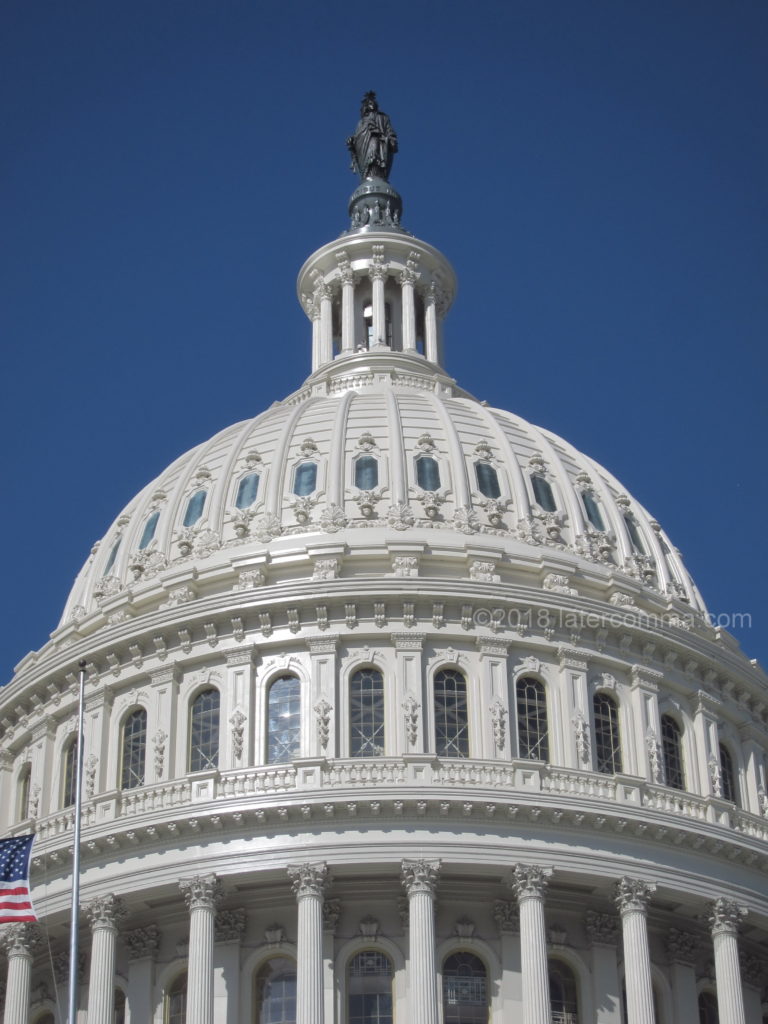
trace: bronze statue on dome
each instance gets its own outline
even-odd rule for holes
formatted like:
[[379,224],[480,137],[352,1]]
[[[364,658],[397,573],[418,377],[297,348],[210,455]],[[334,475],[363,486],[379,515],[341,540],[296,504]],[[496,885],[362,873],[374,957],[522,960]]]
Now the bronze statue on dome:
[[394,155],[398,150],[397,138],[387,114],[379,110],[375,93],[369,90],[364,96],[361,107],[361,116],[354,134],[347,139],[347,146],[352,156],[352,170],[359,174],[362,180],[375,178],[387,180],[390,172]]

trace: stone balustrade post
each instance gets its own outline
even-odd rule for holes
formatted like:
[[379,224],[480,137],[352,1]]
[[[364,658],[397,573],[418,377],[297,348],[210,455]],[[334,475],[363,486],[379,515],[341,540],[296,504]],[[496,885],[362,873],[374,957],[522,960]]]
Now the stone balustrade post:
[[440,865],[440,861],[404,860],[401,865],[402,879],[408,896],[409,924],[409,999],[412,1024],[438,1024],[439,1016],[437,990],[434,909],[434,893]]
[[4,1024],[28,1024],[29,1014],[31,968],[34,950],[41,940],[39,928],[34,923],[17,923],[6,926],[0,936],[0,946],[6,954],[8,961],[5,1007],[3,1019]]
[[624,877],[616,885],[615,901],[621,916],[624,956],[628,1024],[654,1024],[655,1020],[647,926],[647,906],[656,885],[641,880]]
[[187,1006],[186,1024],[213,1024],[213,953],[215,910],[222,894],[220,881],[215,874],[194,876],[180,881],[180,888],[190,912],[190,932],[188,958]]
[[116,952],[116,941],[119,923],[128,915],[121,898],[111,893],[92,901],[84,906],[84,912],[90,924],[92,933],[88,1001],[88,1024],[114,1024],[114,999]]
[[718,1011],[720,1024],[745,1024],[745,1011],[740,969],[738,943],[738,930],[740,921],[746,914],[746,909],[729,899],[719,898],[709,905],[709,919],[714,949]]
[[324,892],[329,880],[326,863],[304,863],[288,866],[288,874],[291,879],[298,906],[297,949],[297,991],[296,1024],[325,1024],[323,981],[323,902]]
[[522,980],[523,1020],[526,1024],[550,1024],[551,1012],[544,909],[544,899],[551,870],[535,865],[518,864],[508,882],[517,897],[520,913],[520,933]]

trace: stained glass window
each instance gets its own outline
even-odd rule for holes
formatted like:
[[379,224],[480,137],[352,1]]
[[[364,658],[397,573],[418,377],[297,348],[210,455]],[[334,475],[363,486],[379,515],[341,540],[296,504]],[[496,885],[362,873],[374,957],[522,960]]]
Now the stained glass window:
[[362,490],[371,490],[378,486],[378,462],[376,458],[372,456],[362,456],[355,461],[355,486]]
[[489,1005],[487,971],[485,966],[479,957],[467,952],[459,952],[447,957],[443,964],[443,1016],[444,1024],[487,1024],[489,1015]]
[[430,456],[421,456],[416,461],[417,482],[419,487],[426,491],[435,491],[439,489],[440,485],[440,477],[438,461]]
[[478,462],[474,464],[478,488],[481,494],[488,498],[495,499],[500,497],[500,488],[496,469],[488,463],[484,462]]
[[218,689],[212,688],[200,693],[192,703],[190,711],[190,747],[189,770],[193,772],[203,770],[214,769],[218,766],[219,746],[219,730],[220,696]]
[[189,500],[186,509],[183,521],[183,526],[187,528],[192,526],[201,518],[207,494],[206,490],[199,490],[192,495]]
[[128,716],[123,726],[122,735],[122,755],[121,788],[128,789],[144,786],[147,736],[147,712],[142,708],[138,708]]
[[618,708],[613,698],[605,694],[596,694],[593,699],[596,766],[597,771],[606,774],[613,774],[622,772],[622,763],[618,715]]
[[281,763],[290,761],[299,756],[300,748],[300,680],[293,676],[284,676],[275,680],[270,686],[268,696],[268,746],[267,759],[268,763]]
[[520,678],[516,684],[517,714],[519,749],[519,757],[527,759],[549,761],[548,741],[548,730],[546,696],[544,685],[538,680],[530,678]]
[[349,964],[347,984],[348,988],[348,1005],[347,1024],[393,1024],[392,976],[393,968],[390,959],[383,953],[377,950],[366,950],[353,957]]
[[450,669],[443,669],[436,673],[434,683],[434,712],[435,720],[436,752],[438,756],[453,757],[469,757],[469,747],[467,689],[466,680],[460,672]]
[[244,509],[250,507],[256,499],[258,491],[259,481],[259,475],[256,473],[249,473],[241,479],[238,488],[235,505],[239,509]]
[[258,1024],[296,1024],[296,965],[292,960],[282,957],[275,957],[266,962],[257,973],[255,983],[255,1002],[256,1010],[255,1019]]
[[677,722],[669,715],[661,716],[662,752],[666,785],[679,790],[685,789],[685,784],[682,753],[682,744],[681,731]]
[[350,755],[355,757],[384,755],[385,724],[384,719],[384,686],[382,673],[374,669],[366,668],[356,671],[350,680],[349,697],[350,729]]

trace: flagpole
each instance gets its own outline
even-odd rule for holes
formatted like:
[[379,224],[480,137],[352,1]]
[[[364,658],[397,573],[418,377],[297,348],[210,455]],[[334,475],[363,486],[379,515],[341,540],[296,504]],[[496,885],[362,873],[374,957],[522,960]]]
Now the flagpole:
[[68,1024],[76,1024],[77,1004],[79,904],[80,884],[80,845],[81,825],[83,758],[84,696],[86,660],[80,660],[79,665],[79,693],[77,739],[77,755],[75,789],[74,838],[72,878],[70,941]]

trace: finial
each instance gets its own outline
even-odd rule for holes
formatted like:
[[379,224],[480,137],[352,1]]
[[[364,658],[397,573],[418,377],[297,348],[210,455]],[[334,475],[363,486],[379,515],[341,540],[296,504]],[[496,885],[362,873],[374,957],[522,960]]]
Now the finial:
[[352,157],[351,169],[361,177],[361,183],[350,198],[349,209],[352,231],[391,229],[400,230],[400,220],[402,212],[402,201],[398,193],[388,182],[394,155],[398,149],[397,136],[393,129],[388,115],[379,109],[375,92],[369,91],[364,95],[361,105],[361,116],[354,133],[347,140],[347,146]]

